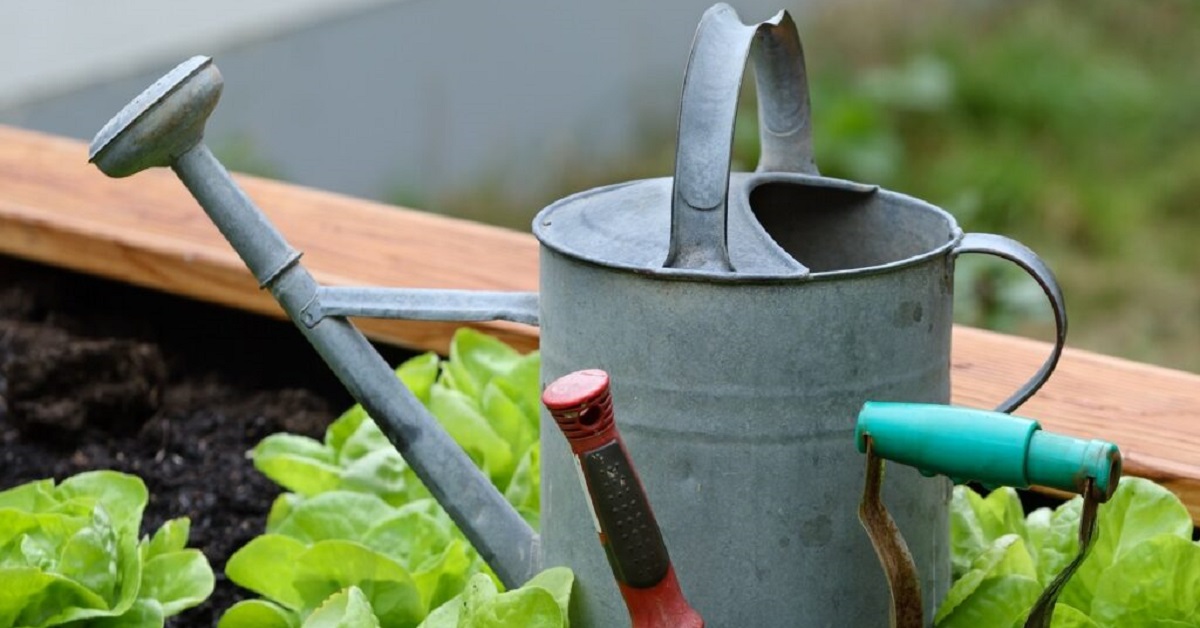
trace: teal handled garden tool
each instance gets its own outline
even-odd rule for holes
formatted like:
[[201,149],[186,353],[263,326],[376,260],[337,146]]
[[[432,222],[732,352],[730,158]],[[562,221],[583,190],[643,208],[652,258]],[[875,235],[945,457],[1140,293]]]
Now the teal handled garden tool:
[[1116,445],[1105,441],[1079,439],[1044,431],[1037,421],[996,412],[932,404],[867,402],[860,412],[855,432],[857,449],[867,455],[866,481],[859,516],[870,537],[884,569],[892,594],[892,625],[898,628],[920,628],[923,624],[922,598],[916,567],[905,542],[881,500],[883,461],[889,460],[916,468],[925,476],[946,475],[957,483],[975,481],[989,487],[1004,486],[1023,488],[1039,486],[1083,495],[1078,554],[1052,581],[1034,605],[1025,624],[1026,628],[1049,628],[1059,593],[1086,557],[1097,532],[1096,517],[1099,505],[1113,496],[1121,475],[1122,457]]

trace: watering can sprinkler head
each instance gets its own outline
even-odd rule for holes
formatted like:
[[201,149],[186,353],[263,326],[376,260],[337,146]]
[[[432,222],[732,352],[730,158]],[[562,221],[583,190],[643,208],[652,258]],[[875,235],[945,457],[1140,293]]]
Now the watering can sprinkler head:
[[222,75],[209,57],[195,56],[180,64],[153,84],[127,105],[99,131],[90,146],[89,161],[110,177],[126,177],[149,168],[170,165],[178,157],[199,143],[203,136],[206,121],[219,100],[223,85]]

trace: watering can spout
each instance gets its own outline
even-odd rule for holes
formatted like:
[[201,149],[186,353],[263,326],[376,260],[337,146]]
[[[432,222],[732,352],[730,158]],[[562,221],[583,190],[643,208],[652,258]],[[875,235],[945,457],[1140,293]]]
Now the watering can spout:
[[[345,316],[371,314],[414,296],[403,290],[359,293],[320,286],[300,262],[300,255],[252,202],[202,142],[204,124],[221,93],[222,77],[208,57],[194,57],[174,69],[136,98],[101,130],[92,144],[90,160],[109,176],[124,177],[157,165],[171,167],[258,280],[270,292],[354,398],[359,401],[505,585],[518,587],[540,570],[540,538],[401,381],[365,337]],[[510,321],[536,322],[537,299],[526,295],[485,297],[482,309],[461,294],[452,294],[437,304],[439,311],[423,318],[441,316],[450,320],[483,320],[489,316],[488,307],[502,310]]]

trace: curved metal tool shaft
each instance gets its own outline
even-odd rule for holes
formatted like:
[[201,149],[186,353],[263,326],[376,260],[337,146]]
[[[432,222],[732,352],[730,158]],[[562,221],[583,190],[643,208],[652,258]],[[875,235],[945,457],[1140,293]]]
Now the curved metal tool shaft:
[[512,587],[523,583],[539,570],[539,538],[400,380],[365,337],[346,318],[328,317],[311,326],[302,323],[302,312],[319,294],[320,286],[299,261],[299,255],[235,183],[201,140],[204,121],[215,105],[222,85],[220,74],[207,58],[197,57],[182,64],[145,92],[107,124],[93,143],[91,160],[109,176],[127,176],[149,167],[170,165],[262,285],[267,288],[351,394],[359,401],[503,582]]
[[1078,537],[1079,550],[1073,560],[1061,571],[1044,591],[1035,604],[1025,624],[1025,628],[1047,628],[1051,626],[1055,605],[1060,594],[1070,579],[1088,556],[1098,532],[1097,516],[1099,503],[1090,477],[1083,493],[1083,500]]
[[859,509],[859,519],[866,530],[886,575],[892,602],[890,627],[895,628],[923,628],[923,605],[919,575],[915,563],[904,539],[882,501],[881,495],[884,470],[884,459],[875,455],[873,441],[869,435],[866,439],[867,468],[863,496]]

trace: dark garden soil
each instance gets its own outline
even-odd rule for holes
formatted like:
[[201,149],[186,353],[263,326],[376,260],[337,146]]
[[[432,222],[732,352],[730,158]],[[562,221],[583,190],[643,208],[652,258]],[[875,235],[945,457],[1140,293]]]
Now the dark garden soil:
[[[142,476],[150,492],[143,533],[156,529],[167,519],[183,516],[191,518],[191,546],[203,550],[217,575],[216,591],[208,602],[167,622],[174,627],[214,626],[222,610],[250,595],[223,578],[223,566],[230,554],[263,530],[266,514],[279,489],[257,472],[244,454],[264,437],[279,430],[319,437],[327,424],[352,402],[291,324],[7,258],[0,256],[0,490],[43,477],[59,479],[87,470],[113,469]],[[384,349],[386,359],[394,363],[405,357],[400,351]]]

